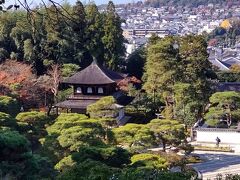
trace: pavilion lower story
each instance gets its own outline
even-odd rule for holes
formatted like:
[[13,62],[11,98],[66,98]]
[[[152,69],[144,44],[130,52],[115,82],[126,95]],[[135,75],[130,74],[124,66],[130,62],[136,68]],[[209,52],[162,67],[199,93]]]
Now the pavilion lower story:
[[68,112],[75,113],[79,113],[86,114],[86,110],[88,105],[95,103],[98,100],[65,100],[65,101],[57,103],[56,105],[55,103],[56,111],[57,115],[59,112],[59,108],[64,109]]

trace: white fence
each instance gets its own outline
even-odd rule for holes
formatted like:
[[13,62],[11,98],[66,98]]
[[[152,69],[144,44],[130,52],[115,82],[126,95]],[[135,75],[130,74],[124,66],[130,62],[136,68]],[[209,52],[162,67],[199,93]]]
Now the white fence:
[[230,129],[212,128],[197,128],[195,129],[196,133],[196,141],[198,142],[215,143],[216,143],[216,139],[217,137],[221,140],[220,145],[221,143],[228,144],[239,144],[240,146],[240,132],[236,130]]

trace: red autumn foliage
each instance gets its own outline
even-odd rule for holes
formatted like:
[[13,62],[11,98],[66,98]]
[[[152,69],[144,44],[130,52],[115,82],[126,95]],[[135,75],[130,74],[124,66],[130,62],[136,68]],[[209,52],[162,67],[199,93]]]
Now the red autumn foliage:
[[119,82],[118,81],[117,87],[121,90],[125,92],[128,92],[129,88],[129,85],[132,84],[134,85],[141,84],[141,80],[138,79],[134,76],[130,76],[132,77],[127,77],[122,80]]
[[44,78],[39,78],[34,74],[32,70],[32,66],[28,64],[12,60],[7,60],[1,64],[0,65],[0,83],[2,87],[0,87],[0,94],[4,95],[9,94],[15,94],[19,97],[18,98],[24,107],[25,109],[34,108],[38,108],[43,106],[46,105],[46,100],[50,93],[47,90],[48,83],[49,82],[41,80]]
[[5,62],[0,65],[0,81],[2,85],[8,86],[12,84],[19,83],[23,83],[24,81],[28,81],[37,77],[32,73],[32,68],[30,65],[26,64],[16,61],[10,60],[6,60]]

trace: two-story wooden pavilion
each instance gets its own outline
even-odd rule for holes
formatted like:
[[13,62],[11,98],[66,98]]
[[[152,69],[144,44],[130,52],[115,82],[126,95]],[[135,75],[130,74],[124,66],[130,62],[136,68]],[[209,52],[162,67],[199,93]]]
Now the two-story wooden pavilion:
[[[62,108],[69,110],[72,112],[81,113],[86,113],[87,106],[95,102],[101,98],[105,96],[114,95],[114,97],[118,98],[120,93],[117,93],[117,83],[123,79],[124,79],[126,75],[112,71],[104,67],[99,66],[94,60],[92,64],[87,67],[86,68],[70,77],[63,82],[68,85],[73,86],[73,94],[64,101],[60,102],[55,105],[57,109]],[[120,111],[119,116],[124,116],[124,112]],[[121,105],[119,103],[115,105],[121,109]]]

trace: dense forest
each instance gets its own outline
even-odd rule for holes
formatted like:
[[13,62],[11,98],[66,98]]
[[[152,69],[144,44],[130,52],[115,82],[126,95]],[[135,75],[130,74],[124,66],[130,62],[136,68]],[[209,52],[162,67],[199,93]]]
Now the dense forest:
[[9,11],[1,14],[0,19],[1,32],[0,33],[0,60],[2,61],[6,59],[15,59],[19,61],[23,61],[33,65],[38,75],[40,75],[46,72],[48,66],[55,63],[59,64],[72,63],[76,64],[83,68],[90,64],[94,56],[97,59],[98,63],[103,64],[113,69],[120,69],[125,50],[123,43],[124,40],[122,34],[121,21],[118,15],[116,14],[114,4],[110,3],[105,11],[100,13],[97,6],[94,4],[89,4],[84,7],[82,3],[79,1],[74,5],[64,4],[60,6],[52,5],[49,6],[45,5],[26,11],[25,10]]
[[222,4],[230,2],[231,3],[237,3],[240,1],[236,0],[231,1],[227,0],[190,0],[192,1],[186,0],[146,0],[145,3],[145,5],[148,5],[154,7],[158,7],[168,5],[173,5],[183,6],[196,7],[200,5],[206,5],[210,3],[217,4]]

